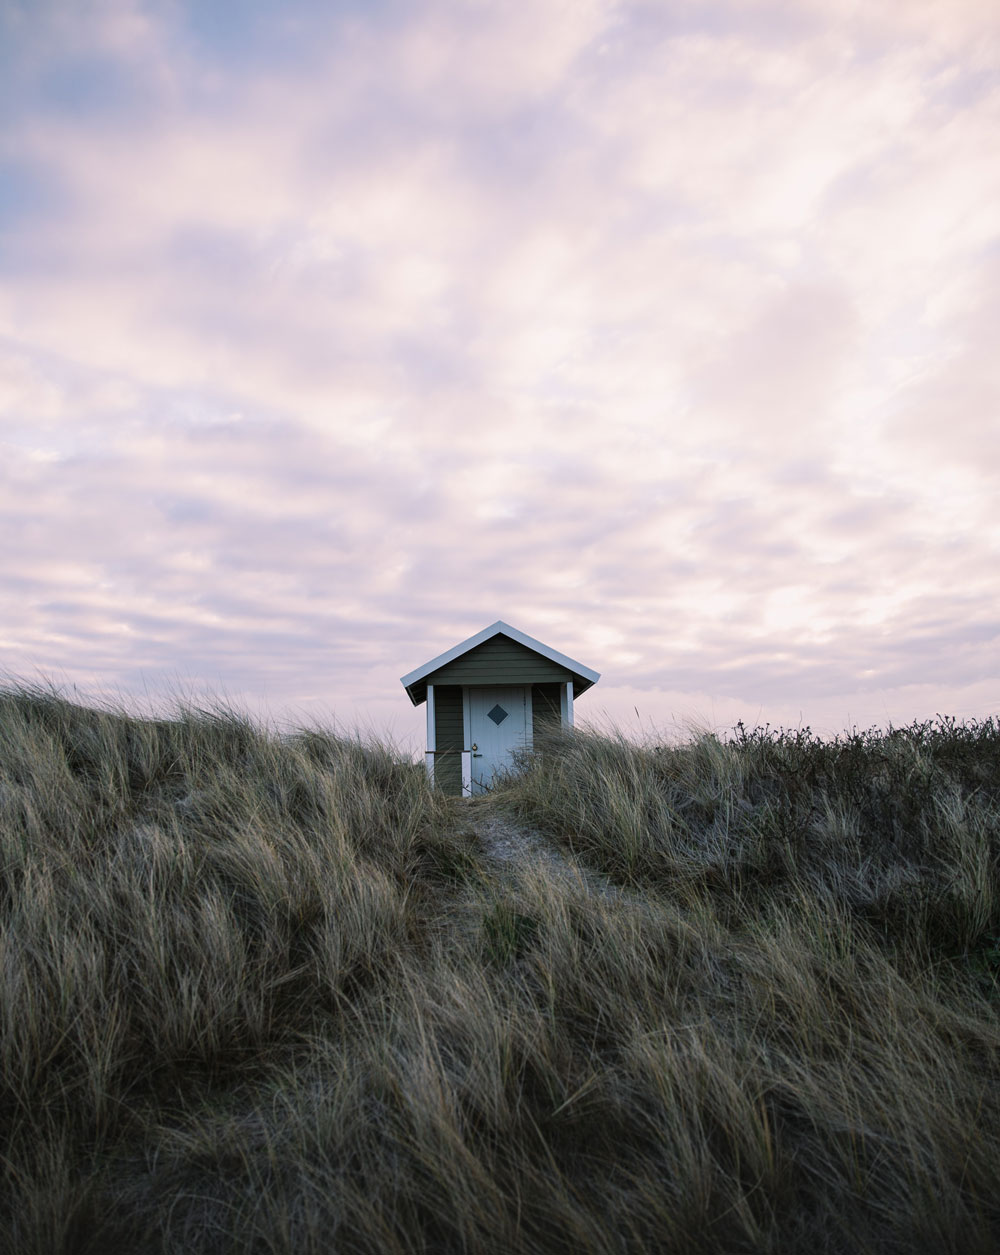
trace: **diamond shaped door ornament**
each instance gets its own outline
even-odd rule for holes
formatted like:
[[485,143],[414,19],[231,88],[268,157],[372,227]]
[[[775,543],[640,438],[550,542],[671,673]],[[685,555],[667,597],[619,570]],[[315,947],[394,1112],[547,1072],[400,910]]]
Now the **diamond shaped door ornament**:
[[498,727],[508,716],[508,712],[501,707],[498,703],[486,714]]

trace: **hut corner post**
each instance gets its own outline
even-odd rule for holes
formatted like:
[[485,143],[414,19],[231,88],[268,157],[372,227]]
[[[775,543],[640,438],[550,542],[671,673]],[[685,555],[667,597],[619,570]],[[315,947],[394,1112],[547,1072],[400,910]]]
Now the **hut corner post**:
[[573,705],[574,701],[573,684],[572,680],[562,684],[560,708],[561,721],[564,727],[573,727]]
[[429,782],[433,787],[434,781],[434,771],[436,744],[434,685],[428,684],[426,690],[426,742],[425,763]]
[[462,797],[468,797],[472,796],[472,755],[471,751],[463,751],[461,755],[461,765]]

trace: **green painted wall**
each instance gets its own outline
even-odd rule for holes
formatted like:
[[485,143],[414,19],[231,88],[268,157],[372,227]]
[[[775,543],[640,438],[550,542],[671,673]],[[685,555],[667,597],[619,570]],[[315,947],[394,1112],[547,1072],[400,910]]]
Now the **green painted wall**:
[[561,695],[562,685],[555,683],[532,684],[532,719],[533,735],[537,737],[544,727],[546,722],[552,722],[559,723],[561,716]]
[[481,685],[487,684],[506,685],[567,682],[573,678],[572,673],[504,635],[498,634],[426,677],[426,683],[437,684]]
[[448,795],[461,795],[461,752],[464,747],[463,697],[461,685],[435,685],[434,692],[436,750],[434,776],[436,786]]
[[[461,685],[434,685],[436,751],[435,759],[435,785],[447,794],[457,796],[461,795],[461,752],[465,748],[464,737],[463,694]],[[531,684],[533,735],[538,735],[547,721],[560,722],[561,685],[558,681]]]

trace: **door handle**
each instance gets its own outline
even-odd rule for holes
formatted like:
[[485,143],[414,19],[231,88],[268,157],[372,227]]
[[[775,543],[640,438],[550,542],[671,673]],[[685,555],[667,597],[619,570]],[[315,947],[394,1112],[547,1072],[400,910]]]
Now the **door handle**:
[[473,752],[472,757],[481,757],[484,756],[480,753],[474,753]]

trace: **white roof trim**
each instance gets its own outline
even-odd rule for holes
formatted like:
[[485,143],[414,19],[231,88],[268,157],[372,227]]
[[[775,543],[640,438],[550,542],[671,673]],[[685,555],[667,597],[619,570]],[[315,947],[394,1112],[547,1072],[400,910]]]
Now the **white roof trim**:
[[429,661],[401,678],[401,682],[407,689],[441,667],[498,634],[503,634],[539,654],[588,680],[593,684],[599,680],[600,674],[502,621],[498,621]]

